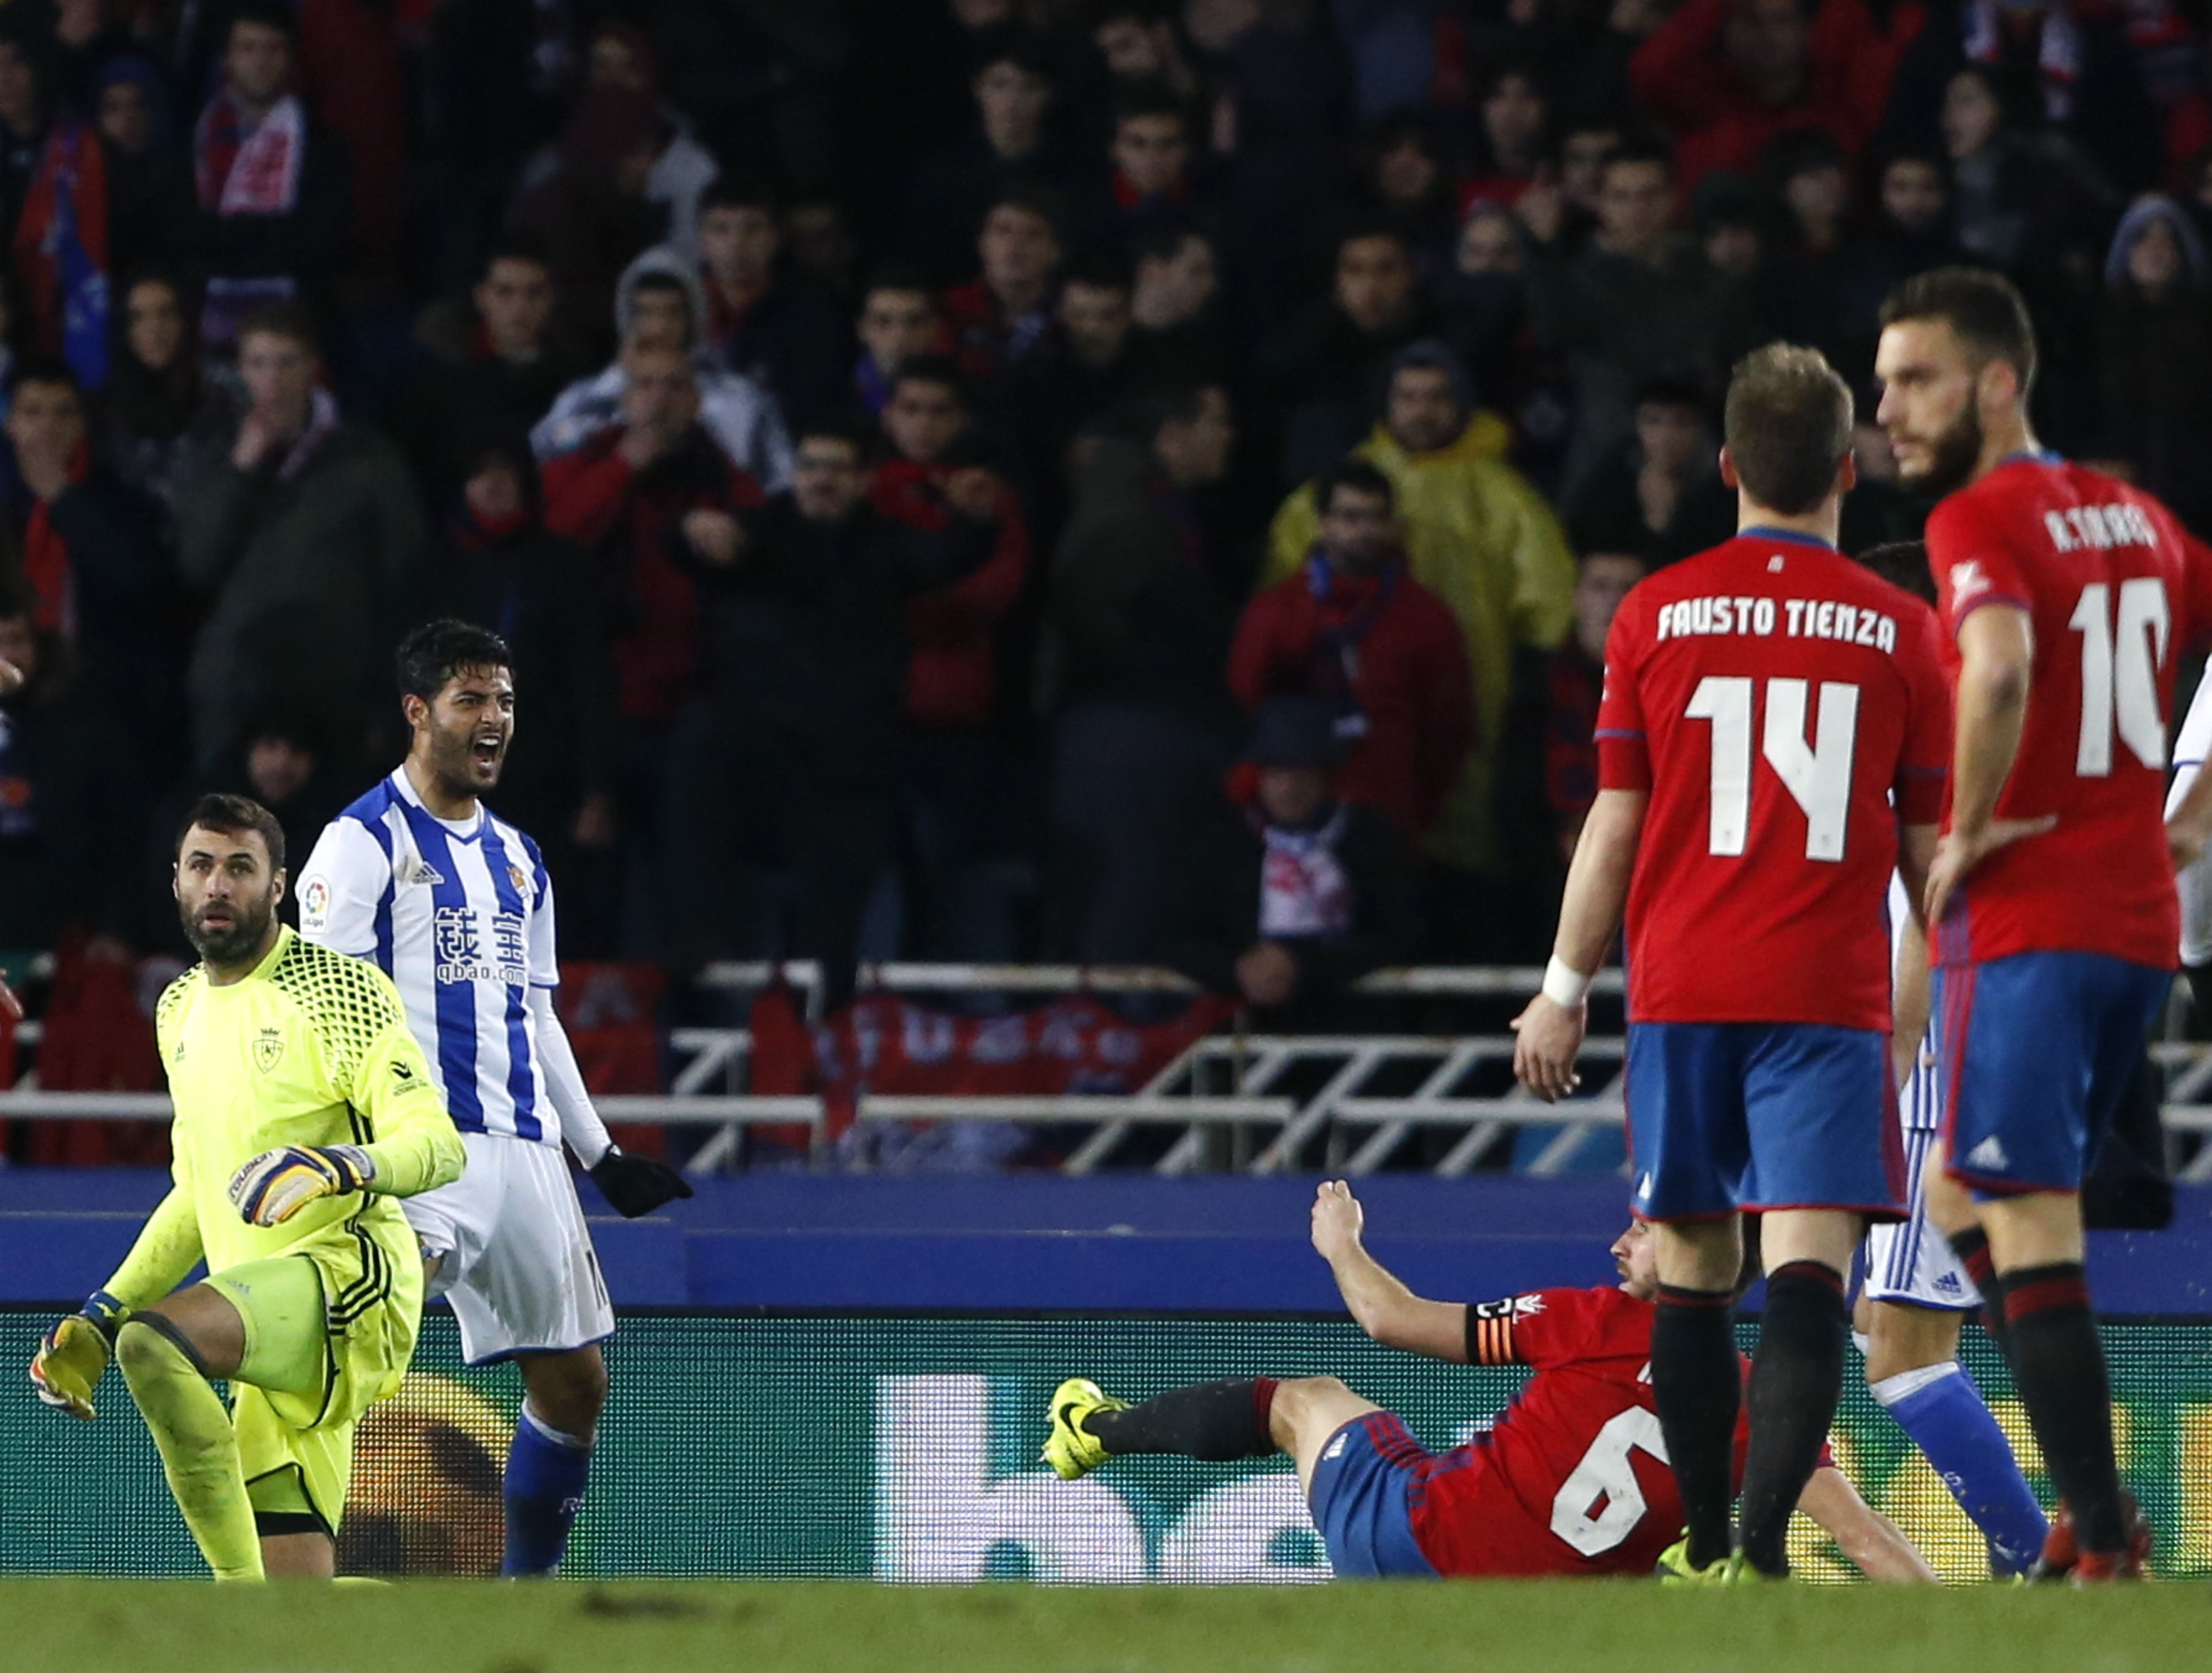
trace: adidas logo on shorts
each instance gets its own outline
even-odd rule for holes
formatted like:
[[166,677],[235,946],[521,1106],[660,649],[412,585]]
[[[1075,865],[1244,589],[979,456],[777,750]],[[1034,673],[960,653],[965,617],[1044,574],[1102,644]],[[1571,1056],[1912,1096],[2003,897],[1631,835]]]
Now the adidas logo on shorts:
[[2009,1166],[2008,1158],[2002,1144],[1994,1135],[1986,1138],[1968,1151],[1965,1159],[1969,1166],[1986,1169],[2002,1169]]

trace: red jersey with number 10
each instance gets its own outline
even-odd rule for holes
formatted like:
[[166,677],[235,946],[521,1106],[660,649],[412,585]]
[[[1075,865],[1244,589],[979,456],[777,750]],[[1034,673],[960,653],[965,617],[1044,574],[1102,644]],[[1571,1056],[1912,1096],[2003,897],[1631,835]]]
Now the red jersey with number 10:
[[1650,792],[1626,911],[1630,1016],[1634,1022],[1802,1023],[1887,1031],[1891,1015],[1890,946],[1882,922],[1900,824],[1935,824],[1951,758],[1950,709],[1935,615],[1925,604],[1820,542],[1790,531],[1753,530],[1645,579],[1627,596],[1611,629],[1598,730],[1601,787]]
[[[1546,1289],[1470,1308],[1470,1360],[1483,1365],[1528,1364],[1536,1373],[1484,1438],[1418,1464],[1409,1503],[1412,1528],[1424,1555],[1443,1576],[1650,1574],[1666,1548],[1680,1537],[1686,1517],[1659,1426],[1649,1372],[1655,1306],[1618,1289]],[[1747,1414],[1739,1413],[1734,1463],[1739,1479],[1748,1439]]]
[[2014,458],[1940,503],[1927,522],[1926,541],[1942,614],[1947,669],[1956,678],[1958,627],[1976,609],[1999,603],[2031,612],[2034,662],[2021,747],[1996,806],[2000,819],[2058,816],[2055,828],[1996,851],[1972,872],[1929,937],[1936,961],[1955,966],[2036,950],[2092,951],[2163,969],[2177,962],[2179,905],[2162,827],[2169,721],[2179,652],[2212,629],[2212,555],[2155,500],[2111,477],[2049,455]]

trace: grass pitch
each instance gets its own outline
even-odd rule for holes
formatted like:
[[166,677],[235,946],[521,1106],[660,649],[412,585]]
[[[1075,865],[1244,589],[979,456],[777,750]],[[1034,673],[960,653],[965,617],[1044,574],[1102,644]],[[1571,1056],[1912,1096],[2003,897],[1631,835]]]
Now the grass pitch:
[[0,1667],[61,1673],[631,1673],[866,1670],[873,1673],[1325,1673],[1357,1669],[1535,1673],[2116,1673],[2212,1666],[2212,1593],[2198,1585],[2150,1585],[2092,1593],[1992,1587],[1942,1591],[1776,1587],[1687,1593],[1643,1583],[1379,1585],[1274,1589],[970,1587],[951,1589],[817,1584],[405,1584],[390,1587],[217,1589],[203,1585],[29,1579],[0,1582]]

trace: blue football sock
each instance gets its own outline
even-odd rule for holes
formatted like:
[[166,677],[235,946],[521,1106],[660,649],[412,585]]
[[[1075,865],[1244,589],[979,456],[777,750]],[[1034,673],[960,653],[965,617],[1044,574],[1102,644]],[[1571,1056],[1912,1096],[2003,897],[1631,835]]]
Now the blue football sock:
[[1961,1506],[1989,1541],[1993,1563],[2001,1573],[2024,1572],[2036,1561],[2049,1525],[1997,1422],[1963,1368],[1953,1362],[1899,1374],[1870,1385],[1870,1391],[1917,1446]]
[[526,1403],[519,1418],[509,1453],[504,1481],[506,1542],[501,1573],[509,1577],[550,1574],[557,1569],[586,1490],[591,1453],[590,1443],[557,1432],[539,1420]]

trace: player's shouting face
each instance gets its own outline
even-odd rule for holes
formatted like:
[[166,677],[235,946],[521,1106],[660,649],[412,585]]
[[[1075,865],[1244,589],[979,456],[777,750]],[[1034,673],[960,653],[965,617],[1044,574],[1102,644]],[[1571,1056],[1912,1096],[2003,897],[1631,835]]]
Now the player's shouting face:
[[514,728],[514,696],[512,680],[504,667],[458,669],[429,701],[410,696],[404,712],[415,735],[413,755],[426,765],[441,796],[464,803],[496,786]]
[[264,950],[283,889],[283,872],[273,864],[262,834],[252,829],[223,832],[193,824],[180,842],[173,884],[185,935],[211,967],[237,965]]
[[1886,326],[1880,340],[1875,372],[1883,391],[1876,417],[1889,437],[1903,481],[1914,489],[1942,496],[1964,485],[1973,475],[1985,444],[1981,407],[1991,379],[2012,379],[2008,366],[1976,355],[1946,320],[1911,318]]

